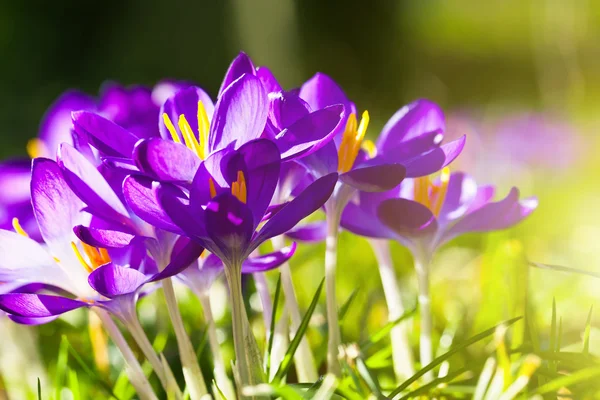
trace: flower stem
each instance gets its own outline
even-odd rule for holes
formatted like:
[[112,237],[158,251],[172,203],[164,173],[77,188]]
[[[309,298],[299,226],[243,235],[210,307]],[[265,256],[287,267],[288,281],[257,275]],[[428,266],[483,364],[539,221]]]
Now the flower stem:
[[[418,281],[419,294],[418,298],[420,314],[420,362],[422,367],[431,363],[433,359],[432,334],[432,320],[429,277],[430,259],[428,256],[419,251],[415,251],[413,254]],[[430,381],[434,377],[430,370],[424,377],[425,381]]]
[[[301,323],[302,317],[296,295],[291,272],[290,266],[286,261],[280,268],[282,288],[285,295],[285,306],[291,318],[291,331],[294,335]],[[318,378],[318,374],[315,366],[315,362],[311,351],[310,344],[305,336],[301,341],[294,357],[299,382],[316,382]],[[283,236],[277,236],[272,239],[273,246],[275,250],[282,249],[285,245],[285,240]]]
[[207,391],[203,376],[199,366],[193,346],[186,332],[180,312],[178,307],[172,282],[170,278],[162,280],[162,284],[168,310],[173,326],[176,337],[183,370],[184,378],[192,400],[200,399],[203,395],[207,394]]
[[327,231],[326,241],[325,268],[326,302],[328,329],[328,348],[327,355],[328,373],[341,378],[341,367],[338,358],[339,347],[341,343],[341,334],[338,319],[338,311],[336,297],[336,283],[337,251],[338,236],[340,217],[340,213],[334,203],[332,207],[328,207],[326,215]]
[[[236,358],[236,366],[240,380],[239,384],[243,387],[250,385],[253,386],[264,382],[261,356],[255,339],[250,327],[244,304],[241,283],[241,262],[225,266],[225,274],[229,287],[232,306],[232,317],[233,335]],[[240,388],[240,392],[244,389]]]
[[[385,297],[388,308],[388,321],[394,321],[402,316],[406,312],[402,303],[401,291],[395,273],[388,240],[378,239],[370,239],[369,242],[375,254],[378,264]],[[398,383],[414,375],[413,360],[412,353],[407,338],[407,333],[406,324],[399,323],[390,330],[390,336],[392,348],[392,357],[394,370]]]
[[212,312],[210,297],[208,293],[203,293],[198,296],[203,308],[205,320],[207,325],[208,338],[209,344],[213,358],[214,374],[216,382],[220,390],[222,391],[226,398],[234,399],[235,395],[232,384],[227,375],[224,362],[221,351],[220,345],[217,336],[216,326]]
[[173,394],[176,399],[181,399],[183,396],[180,389],[177,384],[172,372],[168,366],[163,364],[154,349],[136,315],[127,315],[126,319],[123,321],[125,325],[148,361],[149,361],[167,394]]
[[140,365],[128,344],[117,326],[108,314],[104,310],[97,308],[93,308],[94,312],[97,314],[112,340],[122,353],[126,363],[126,370],[130,380],[135,389],[142,400],[158,400]]

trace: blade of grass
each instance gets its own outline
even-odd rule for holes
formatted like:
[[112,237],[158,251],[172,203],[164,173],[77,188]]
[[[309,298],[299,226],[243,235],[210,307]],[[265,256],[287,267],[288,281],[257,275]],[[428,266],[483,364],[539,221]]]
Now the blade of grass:
[[466,369],[460,369],[447,375],[441,378],[437,378],[426,384],[410,392],[404,396],[399,399],[404,400],[417,397],[428,392],[439,385],[449,382],[466,371]]
[[39,376],[37,379],[37,390],[38,400],[42,400],[41,388],[41,384]]
[[416,306],[410,310],[406,312],[401,316],[395,320],[389,322],[376,332],[367,339],[360,343],[359,348],[363,353],[371,347],[389,335],[389,333],[396,325],[405,320],[413,316],[417,310]]
[[[557,331],[556,308],[556,302],[553,296],[552,309],[551,325],[550,332],[549,347],[550,347],[549,351],[554,352],[556,351]],[[550,365],[551,371],[555,372],[557,368],[557,364],[553,361]]]
[[69,388],[71,391],[73,398],[73,400],[80,400],[81,396],[79,387],[79,383],[76,371],[72,369],[69,369],[68,380],[69,384]]
[[562,376],[547,383],[537,388],[529,394],[533,395],[537,394],[542,395],[557,391],[563,387],[568,387],[571,385],[595,378],[600,376],[600,367],[594,366],[595,367],[585,368],[580,370],[572,374],[566,376]]
[[361,384],[360,380],[354,369],[348,364],[347,360],[343,359],[341,361],[342,370],[343,369],[354,385],[356,389],[354,390],[363,398],[368,398],[367,394],[363,388]]
[[588,315],[585,328],[583,340],[583,354],[585,355],[589,355],[589,347],[591,328],[591,323],[593,308],[591,305]]
[[370,371],[365,362],[360,356],[356,360],[357,371],[358,371],[360,375],[377,399],[381,400],[386,398],[381,391],[380,385],[377,379],[374,374]]
[[55,377],[55,398],[60,400],[60,393],[62,389],[67,366],[68,358],[68,343],[67,339],[64,334],[61,339],[57,361]]
[[495,326],[472,337],[464,342],[457,345],[441,356],[436,358],[429,364],[425,366],[413,376],[405,381],[388,396],[388,397],[392,398],[396,396],[411,385],[414,382],[431,370],[453,355],[459,352],[465,348],[493,334],[499,326],[509,326],[520,320],[523,317],[516,317]]
[[266,359],[265,368],[266,366],[266,377],[270,376],[271,359],[271,355],[274,341],[275,332],[276,318],[280,296],[281,288],[281,274],[279,274],[277,281],[275,293],[273,303],[273,311],[271,317],[270,326],[268,336],[268,341]]
[[354,301],[359,291],[356,287],[352,292],[347,299],[342,305],[339,309],[338,314],[338,319],[340,323],[341,324],[345,317],[350,307]]
[[273,383],[279,384],[286,375],[291,365],[295,353],[303,336],[308,328],[310,320],[316,308],[325,281],[323,278],[315,294],[307,311],[304,316],[300,325],[294,337],[291,342],[285,355],[273,379]]
[[92,380],[92,382],[96,383],[108,394],[120,400],[120,398],[112,389],[109,384],[104,381],[98,374],[87,365],[79,354],[73,346],[67,341],[68,352],[73,358],[81,368]]
[[592,271],[588,271],[584,270],[561,266],[556,265],[552,265],[534,262],[529,261],[529,264],[534,267],[542,269],[546,269],[563,272],[579,274],[589,276],[596,278],[600,278],[600,274]]

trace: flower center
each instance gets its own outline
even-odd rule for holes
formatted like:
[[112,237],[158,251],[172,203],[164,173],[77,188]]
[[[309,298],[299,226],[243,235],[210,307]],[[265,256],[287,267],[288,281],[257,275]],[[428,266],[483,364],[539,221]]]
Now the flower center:
[[[241,202],[245,204],[247,201],[247,189],[245,177],[243,171],[238,171],[237,175],[237,179],[231,185],[231,194],[235,197]],[[209,185],[210,195],[213,199],[217,194],[216,187],[213,178],[209,178]]]
[[100,266],[111,262],[111,259],[106,249],[104,248],[97,248],[93,247],[81,242],[84,252],[88,256],[89,264],[85,259],[74,242],[71,242],[71,246],[78,260],[88,273],[92,272]]
[[[207,154],[207,144],[210,124],[207,113],[202,101],[198,101],[197,119],[198,131],[198,140],[184,114],[179,115],[178,126],[186,146],[196,154],[202,160],[206,158]],[[177,143],[183,143],[173,123],[167,113],[162,113],[163,121],[166,127],[169,131],[173,140]]]
[[357,124],[356,114],[351,113],[348,119],[340,146],[338,152],[338,171],[342,173],[347,172],[351,169],[354,163],[363,142],[369,122],[369,115],[367,111],[363,112],[360,124]]
[[450,176],[450,172],[448,166],[442,169],[438,183],[434,183],[430,176],[415,178],[414,180],[413,195],[414,200],[427,207],[432,211],[435,216],[439,216],[447,191],[448,184]]

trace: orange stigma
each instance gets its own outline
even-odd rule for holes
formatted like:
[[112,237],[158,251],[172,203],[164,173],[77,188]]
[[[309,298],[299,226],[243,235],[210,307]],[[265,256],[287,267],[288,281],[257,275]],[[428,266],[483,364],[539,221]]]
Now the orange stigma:
[[237,176],[237,180],[231,184],[231,191],[232,195],[236,197],[240,201],[243,203],[247,203],[247,190],[245,177],[242,171],[238,171]]
[[429,208],[435,216],[439,216],[446,196],[450,174],[449,168],[446,167],[441,170],[439,183],[434,183],[432,179],[428,176],[414,179],[413,196],[413,200]]
[[73,242],[71,242],[71,246],[76,256],[83,267],[90,273],[102,265],[106,264],[111,262],[111,259],[106,249],[104,248],[96,248],[88,245],[82,242],[82,246],[85,253],[90,263],[84,258],[76,244]]

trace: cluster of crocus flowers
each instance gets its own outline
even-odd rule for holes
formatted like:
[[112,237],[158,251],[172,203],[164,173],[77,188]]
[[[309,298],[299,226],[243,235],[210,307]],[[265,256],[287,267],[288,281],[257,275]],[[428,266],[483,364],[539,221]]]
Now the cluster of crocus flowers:
[[[394,239],[409,247],[414,254],[421,285],[422,338],[430,337],[427,267],[435,248],[463,232],[501,229],[517,223],[536,207],[533,201],[519,201],[516,189],[499,203],[491,203],[493,189],[477,186],[463,173],[448,174],[447,167],[462,151],[465,137],[443,145],[444,117],[438,106],[422,99],[400,109],[385,126],[375,144],[366,139],[370,116],[365,110],[359,119],[356,107],[332,79],[319,73],[296,90],[285,91],[266,67],[256,68],[245,54],[239,54],[227,72],[215,101],[202,89],[191,84],[164,82],[152,89],[111,87],[98,100],[59,101],[47,118],[60,114],[60,124],[31,144],[32,173],[0,169],[0,185],[10,185],[11,177],[30,183],[19,199],[1,204],[3,213],[14,213],[10,226],[4,223],[0,232],[0,279],[3,283],[0,306],[16,323],[42,324],[78,307],[96,309],[133,370],[131,377],[141,398],[156,398],[109,315],[121,321],[138,343],[169,396],[183,397],[168,365],[153,350],[137,318],[135,304],[139,297],[161,283],[177,339],[187,389],[192,399],[199,399],[209,393],[178,309],[171,277],[175,277],[196,292],[206,312],[217,387],[229,396],[234,392],[224,367],[210,312],[209,286],[223,274],[230,290],[237,385],[260,385],[265,380],[262,358],[245,311],[242,290],[242,273],[258,273],[282,266],[282,279],[293,331],[299,327],[300,314],[287,262],[293,255],[297,244],[285,245],[283,234],[303,240],[326,240],[325,268],[328,326],[328,371],[340,376],[338,357],[340,338],[336,297],[337,237],[340,227],[370,238]],[[298,375],[309,382],[318,378],[308,342],[303,341],[296,357]],[[413,369],[409,348],[393,340],[397,371]],[[326,222],[296,229],[298,223],[321,208],[326,214]],[[398,309],[398,287],[384,284],[390,312]],[[431,345],[421,340],[421,363],[431,362]],[[274,252],[257,256],[260,244],[274,239]],[[17,204],[30,197],[33,207],[17,211]],[[381,256],[382,279],[392,265]],[[40,237],[27,237],[31,224]],[[437,182],[427,177],[442,170]],[[18,221],[29,221],[25,228]]]

